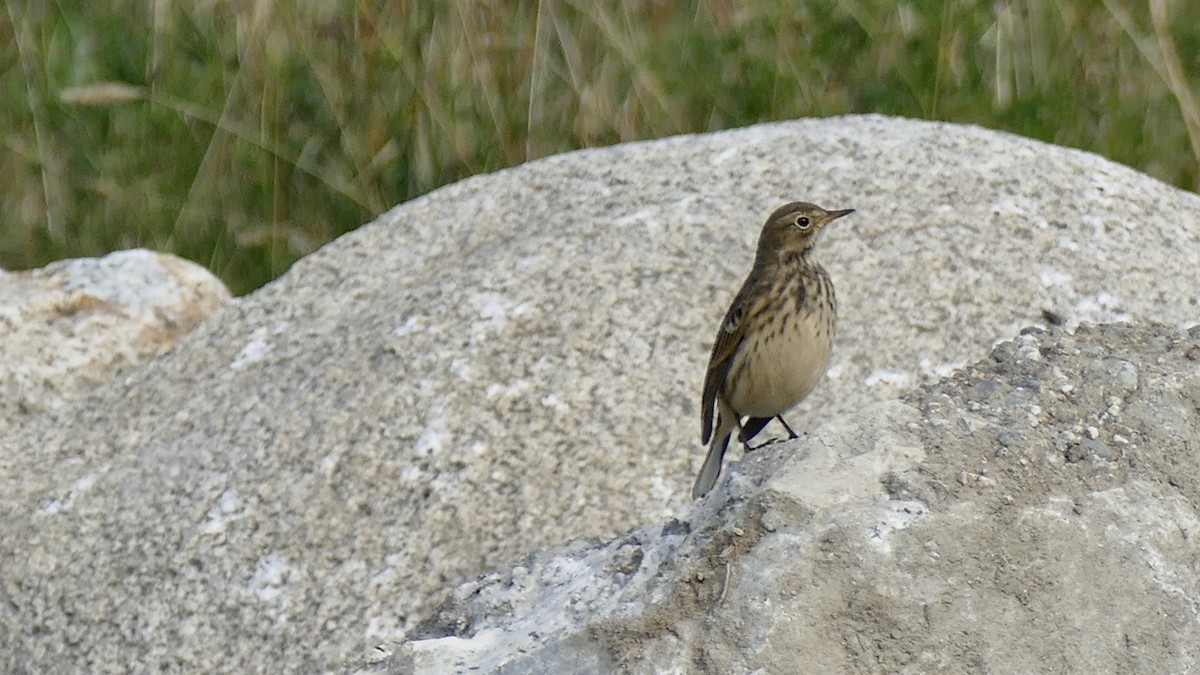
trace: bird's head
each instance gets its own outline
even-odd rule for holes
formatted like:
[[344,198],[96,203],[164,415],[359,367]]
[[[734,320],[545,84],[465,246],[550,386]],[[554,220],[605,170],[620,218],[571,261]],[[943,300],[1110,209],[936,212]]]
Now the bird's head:
[[827,210],[808,202],[792,202],[778,208],[768,218],[763,228],[758,244],[757,261],[764,263],[774,262],[787,255],[806,255],[813,249],[826,226],[836,219],[852,213],[855,209]]

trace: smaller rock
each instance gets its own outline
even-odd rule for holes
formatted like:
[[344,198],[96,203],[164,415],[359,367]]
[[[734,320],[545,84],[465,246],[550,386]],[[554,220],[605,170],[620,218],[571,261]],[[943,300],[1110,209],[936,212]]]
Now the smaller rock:
[[1110,359],[1107,364],[1108,366],[1108,373],[1114,386],[1122,392],[1130,392],[1136,390],[1138,386],[1138,373],[1137,368],[1127,361],[1122,359]]
[[994,486],[994,481],[990,478],[984,475],[977,473],[965,471],[960,471],[956,478],[958,483],[965,487],[974,487],[985,488]]
[[62,260],[33,271],[0,272],[0,435],[35,413],[49,411],[109,380],[121,370],[166,351],[191,329],[232,297],[224,284],[204,268],[172,255],[143,250],[126,250],[98,258]]

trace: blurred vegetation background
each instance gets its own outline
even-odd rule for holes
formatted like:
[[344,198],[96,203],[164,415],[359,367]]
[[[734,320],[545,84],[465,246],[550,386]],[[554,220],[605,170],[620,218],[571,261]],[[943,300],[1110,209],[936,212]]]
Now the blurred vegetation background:
[[293,261],[393,206],[452,181],[570,149],[800,117],[869,112],[979,124],[1101,154],[1189,190],[1200,186],[1200,0],[808,0],[646,0],[629,2],[462,0],[135,1],[7,0],[0,32],[0,268],[19,269],[136,246],[174,252],[213,269],[237,293],[246,293],[284,272]]

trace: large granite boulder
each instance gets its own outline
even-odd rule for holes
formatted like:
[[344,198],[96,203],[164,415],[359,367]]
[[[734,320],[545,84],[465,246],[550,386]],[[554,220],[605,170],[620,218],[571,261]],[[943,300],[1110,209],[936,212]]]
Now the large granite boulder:
[[606,536],[681,513],[700,459],[698,398],[712,333],[749,262],[761,221],[778,203],[795,198],[859,210],[828,233],[821,256],[839,288],[842,322],[829,380],[789,419],[797,430],[864,409],[985,356],[992,345],[1049,312],[1072,326],[1077,320],[1151,319],[1178,326],[1196,321],[1198,294],[1191,279],[1200,247],[1200,199],[1092,155],[980,129],[870,116],[807,120],[567,154],[453,185],[399,207],[303,260],[278,281],[228,305],[169,352],[77,402],[42,416],[0,439],[0,536],[0,643],[11,644],[9,670],[110,670],[135,661],[149,668],[242,672],[285,664],[298,671],[322,670],[400,637],[427,617],[446,589],[533,550],[588,536]]
[[1070,333],[1033,330],[996,348],[991,357],[913,395],[825,421],[809,437],[751,453],[722,492],[681,511],[683,519],[636,528],[605,543],[576,542],[461,586],[407,643],[365,657],[357,672],[890,673],[1186,673],[1200,667],[1200,443],[1200,326],[1185,333],[1159,326],[1105,325]]

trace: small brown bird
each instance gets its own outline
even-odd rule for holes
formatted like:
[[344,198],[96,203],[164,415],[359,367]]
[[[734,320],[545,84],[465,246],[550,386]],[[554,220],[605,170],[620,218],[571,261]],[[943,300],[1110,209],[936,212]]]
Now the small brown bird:
[[[824,269],[812,257],[812,251],[825,227],[834,220],[852,213],[853,209],[829,211],[810,203],[793,202],[776,209],[767,220],[760,235],[753,267],[725,315],[715,339],[702,393],[702,443],[711,443],[704,464],[691,492],[694,499],[707,494],[716,483],[730,436],[736,427],[741,441],[746,444],[772,419],[778,419],[793,439],[796,435],[780,415],[803,400],[824,376],[830,357],[835,330],[836,304],[832,282]],[[714,409],[717,422],[713,433]]]

